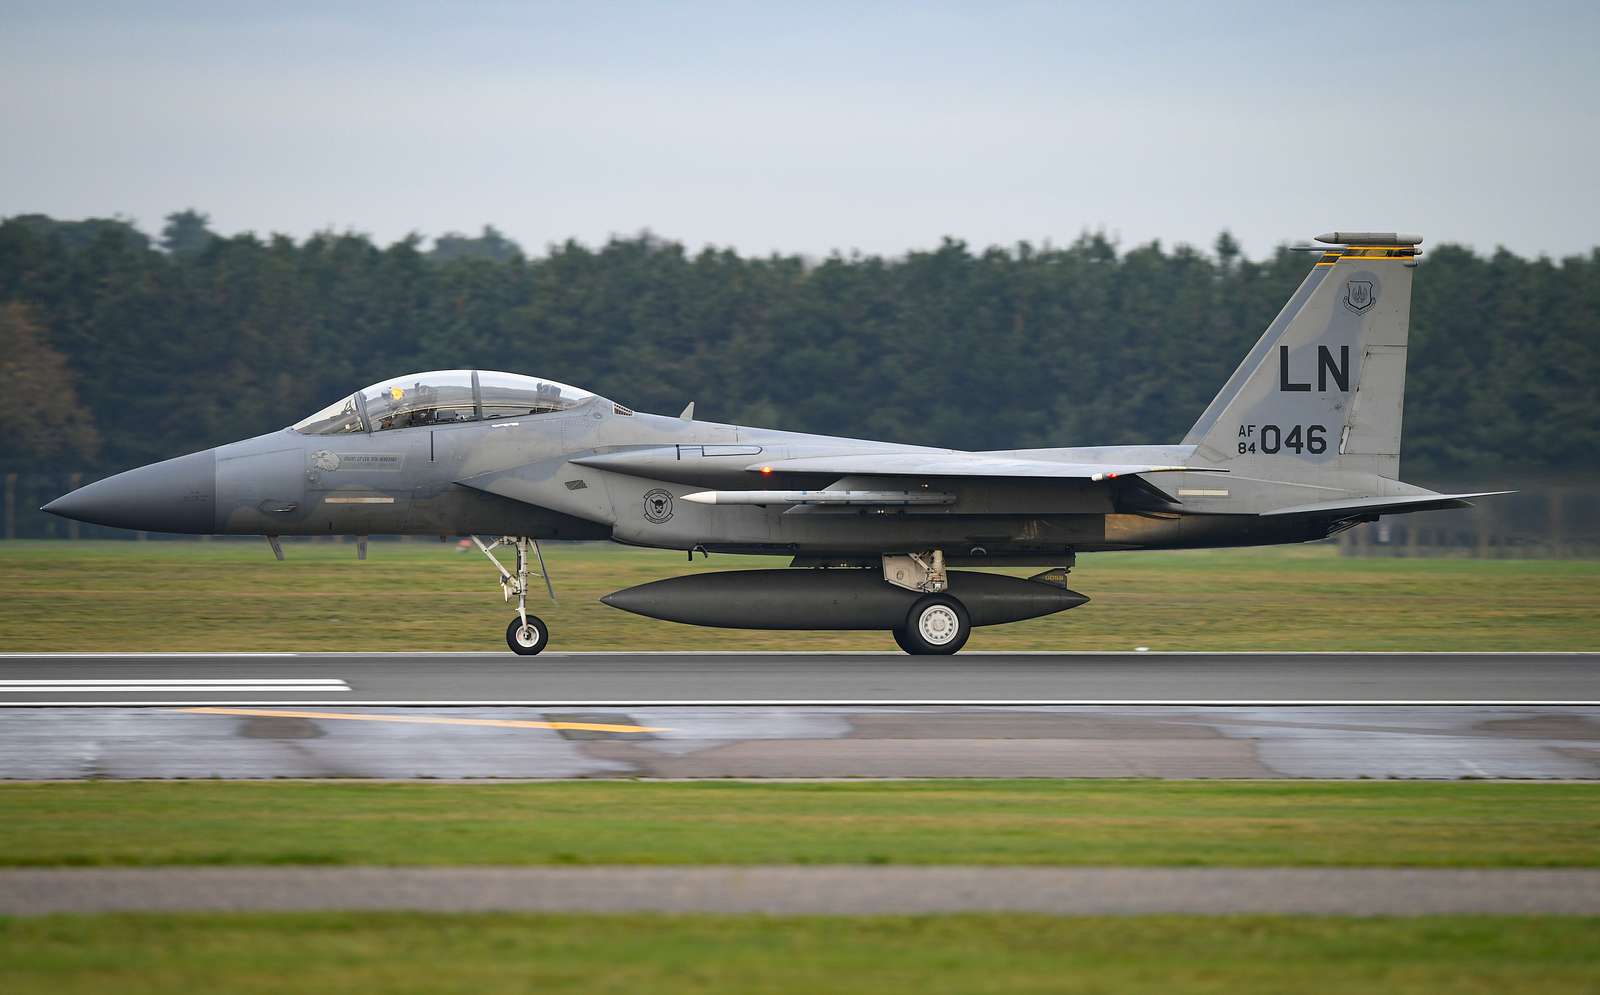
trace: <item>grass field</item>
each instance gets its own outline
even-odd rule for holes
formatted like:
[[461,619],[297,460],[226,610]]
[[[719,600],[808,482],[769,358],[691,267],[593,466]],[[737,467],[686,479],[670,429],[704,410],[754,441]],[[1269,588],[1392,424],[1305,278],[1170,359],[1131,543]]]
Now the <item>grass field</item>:
[[791,783],[727,782],[658,783],[574,782],[480,785],[269,782],[88,782],[0,785],[0,865],[529,864],[727,864],[756,863],[1284,866],[1600,866],[1600,790],[1585,784],[1362,782],[961,781]]
[[1016,915],[844,918],[786,918],[710,916],[430,915],[401,913],[226,915],[129,915],[0,921],[0,984],[10,995],[197,991],[256,992],[508,992],[667,993],[721,991],[748,993],[1042,992],[1147,993],[1427,993],[1594,992],[1600,972],[1600,922],[1592,919],[1496,918],[1341,919],[1216,917],[1068,918]]
[[[583,782],[512,784],[189,782],[0,783],[0,866],[880,863],[1138,866],[1600,867],[1600,793],[1593,785],[1460,782],[959,781],[849,783]],[[904,917],[551,916],[333,913],[72,916],[0,921],[0,992],[226,992],[919,992],[1595,992],[1600,971],[1600,920],[1571,918],[1055,917],[1015,915]],[[498,649],[508,612],[479,553],[430,543],[375,543],[365,564],[348,544],[291,544],[282,564],[259,542],[0,543],[0,650],[47,651]],[[1073,585],[1096,600],[1056,618],[978,631],[970,649],[1600,649],[1600,562],[1341,559],[1329,546],[1082,557]],[[561,649],[891,649],[884,634],[713,631],[640,619],[597,604],[605,591],[687,571],[782,564],[727,556],[688,566],[677,555],[604,546],[556,546],[547,552],[563,603],[538,606]]]
[[[0,648],[6,651],[501,650],[509,608],[501,602],[492,569],[479,553],[434,542],[374,543],[367,562],[357,562],[353,543],[290,543],[285,563],[275,562],[264,542],[31,542],[0,543]],[[1073,587],[1093,597],[1090,604],[1050,618],[976,630],[968,651],[1033,649],[1152,650],[1600,650],[1600,561],[1343,559],[1331,545],[1242,550],[1085,555],[1073,575]],[[546,552],[561,604],[534,598],[533,609],[552,625],[554,649],[894,649],[887,633],[797,633],[706,629],[645,619],[602,606],[596,599],[614,589],[684,572],[784,565],[780,559],[722,556],[687,564],[680,554],[583,543],[553,546]]]

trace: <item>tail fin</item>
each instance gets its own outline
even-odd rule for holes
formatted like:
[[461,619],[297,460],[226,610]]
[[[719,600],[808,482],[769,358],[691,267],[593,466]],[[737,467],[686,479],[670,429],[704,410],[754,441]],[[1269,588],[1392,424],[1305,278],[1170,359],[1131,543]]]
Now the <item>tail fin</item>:
[[1412,282],[1421,236],[1390,233],[1336,233],[1318,236],[1318,241],[1351,243],[1330,246],[1184,440],[1197,448],[1195,462],[1267,479],[1329,482],[1355,475],[1398,479],[1406,355]]

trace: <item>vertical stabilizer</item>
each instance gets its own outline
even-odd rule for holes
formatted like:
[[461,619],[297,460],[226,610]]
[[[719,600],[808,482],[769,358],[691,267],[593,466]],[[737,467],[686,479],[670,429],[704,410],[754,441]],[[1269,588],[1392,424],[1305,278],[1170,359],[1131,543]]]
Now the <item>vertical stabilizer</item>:
[[1184,442],[1198,446],[1195,462],[1265,479],[1334,482],[1356,476],[1398,479],[1410,298],[1419,236],[1390,233],[1330,233],[1319,241],[1353,240],[1327,249],[1303,284],[1191,430]]
[[1318,265],[1312,267],[1302,282],[1225,384],[1184,438],[1182,445],[1198,445],[1215,424],[1226,405],[1238,392],[1240,388],[1320,284],[1328,272],[1328,267]]

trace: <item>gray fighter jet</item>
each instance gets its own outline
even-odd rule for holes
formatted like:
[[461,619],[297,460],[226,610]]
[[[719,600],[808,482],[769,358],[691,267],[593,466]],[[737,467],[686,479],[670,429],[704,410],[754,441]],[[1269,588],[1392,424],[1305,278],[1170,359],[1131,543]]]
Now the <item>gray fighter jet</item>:
[[[1087,601],[1065,583],[1077,552],[1260,545],[1321,539],[1382,515],[1464,506],[1466,499],[1504,492],[1441,494],[1398,480],[1410,298],[1420,235],[1335,232],[1316,238],[1327,245],[1305,279],[1180,444],[967,452],[696,421],[692,403],[677,417],[646,414],[553,380],[496,372],[457,369],[396,377],[344,397],[287,429],[114,475],[58,498],[43,510],[82,521],[136,530],[266,536],[281,560],[280,535],[355,535],[396,534],[469,535],[497,569],[504,596],[518,603],[506,639],[517,654],[538,654],[549,642],[548,628],[526,609],[530,578],[545,574],[539,539],[603,540],[679,551],[792,555],[792,568],[693,574],[614,592],[601,600],[625,611],[692,624],[747,628],[888,630],[909,654],[951,654],[962,648],[972,628],[1059,612]],[[951,569],[955,566],[1044,566],[1033,578]],[[512,549],[515,565],[503,566],[494,549]]]

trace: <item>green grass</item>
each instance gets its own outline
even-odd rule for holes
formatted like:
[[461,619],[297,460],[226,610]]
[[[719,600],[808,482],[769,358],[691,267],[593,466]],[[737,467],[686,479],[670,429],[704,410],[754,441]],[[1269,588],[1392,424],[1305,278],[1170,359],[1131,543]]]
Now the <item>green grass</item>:
[[[510,609],[501,602],[492,569],[478,552],[429,542],[373,543],[368,562],[356,562],[353,544],[289,543],[286,563],[274,561],[264,542],[32,542],[0,543],[0,648],[7,651],[446,650],[501,650]],[[968,649],[1201,650],[1600,650],[1600,561],[1345,559],[1330,545],[1241,550],[1087,555],[1073,574],[1073,586],[1095,599],[1086,606],[1050,618],[977,630]],[[712,630],[645,619],[599,605],[598,596],[621,587],[693,571],[784,565],[781,559],[723,556],[687,564],[681,554],[587,544],[552,546],[547,555],[562,603],[555,607],[536,597],[533,608],[552,625],[555,649],[894,649],[887,633],[806,633]]]
[[14,866],[347,864],[351,865],[873,863],[923,864],[1313,866],[1600,866],[1600,788],[1595,785],[1485,782],[1330,782],[962,781],[787,783],[713,782],[572,782],[480,785],[269,782],[89,782],[0,784],[0,864]]
[[1434,993],[1595,992],[1600,974],[1600,920],[1580,918],[1473,918],[1357,919],[1230,917],[1067,918],[1021,915],[772,918],[753,916],[439,915],[367,913],[135,915],[0,920],[0,984],[9,995],[202,991],[478,993],[580,991],[597,995],[721,991],[747,993],[1047,992],[1120,993]]

